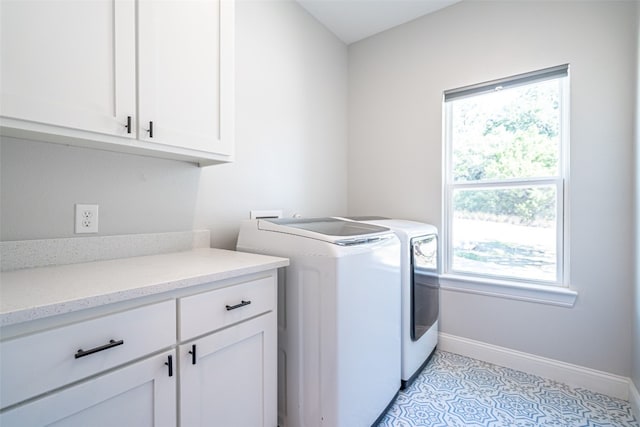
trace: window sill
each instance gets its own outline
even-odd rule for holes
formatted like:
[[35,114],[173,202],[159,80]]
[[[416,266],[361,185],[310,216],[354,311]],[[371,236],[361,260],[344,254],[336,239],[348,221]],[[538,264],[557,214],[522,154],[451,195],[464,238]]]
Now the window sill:
[[441,289],[446,290],[504,298],[509,299],[525,301],[570,308],[574,306],[578,293],[566,287],[540,285],[536,284],[519,283],[495,280],[486,280],[453,275],[440,275],[440,285]]

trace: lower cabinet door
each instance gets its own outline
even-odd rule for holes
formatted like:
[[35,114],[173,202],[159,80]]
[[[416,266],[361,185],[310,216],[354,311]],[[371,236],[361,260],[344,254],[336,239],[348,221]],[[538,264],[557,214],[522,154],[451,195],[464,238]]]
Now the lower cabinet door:
[[277,346],[275,313],[271,312],[180,346],[180,425],[184,427],[212,426],[229,427],[275,427],[277,423]]
[[143,360],[92,379],[47,395],[43,397],[0,413],[0,426],[5,427],[53,426],[60,427],[111,427],[115,426],[158,427],[176,426],[176,378],[175,351],[170,351]]

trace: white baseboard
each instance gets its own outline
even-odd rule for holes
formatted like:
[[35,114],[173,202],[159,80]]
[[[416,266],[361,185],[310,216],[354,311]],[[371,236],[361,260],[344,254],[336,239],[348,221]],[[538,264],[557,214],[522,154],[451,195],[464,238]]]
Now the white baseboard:
[[640,393],[637,388],[633,381],[629,381],[629,400],[631,407],[636,419],[640,420]]
[[[497,365],[522,371],[576,387],[587,389],[625,400],[632,400],[630,395],[632,388],[629,378],[563,362],[481,342],[440,332],[439,337],[438,349],[481,360]],[[636,405],[638,402],[637,388],[635,392]]]

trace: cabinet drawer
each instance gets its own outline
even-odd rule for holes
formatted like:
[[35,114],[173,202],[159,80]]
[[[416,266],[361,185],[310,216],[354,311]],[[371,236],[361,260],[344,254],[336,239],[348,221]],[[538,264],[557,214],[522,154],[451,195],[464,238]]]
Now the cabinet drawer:
[[0,370],[2,374],[0,380],[0,403],[3,408],[29,398],[114,367],[148,354],[173,345],[176,339],[175,328],[176,309],[174,300],[168,301],[121,312],[10,340],[0,343]]
[[179,309],[179,322],[180,340],[184,341],[220,328],[275,309],[276,299],[276,278],[272,276],[195,295],[178,299]]

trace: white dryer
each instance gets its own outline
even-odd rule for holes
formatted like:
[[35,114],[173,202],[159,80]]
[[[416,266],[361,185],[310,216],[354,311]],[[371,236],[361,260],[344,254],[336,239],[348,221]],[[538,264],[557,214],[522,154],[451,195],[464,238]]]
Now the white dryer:
[[393,230],[401,241],[402,290],[402,389],[406,388],[422,370],[435,350],[438,339],[439,291],[438,268],[438,234],[436,226],[413,221],[363,216],[361,217],[350,217],[346,219],[368,224],[383,226]]
[[279,393],[279,425],[290,427],[367,427],[375,423],[395,397],[400,387],[400,319],[401,309],[399,240],[388,228],[330,218],[309,219],[264,219],[243,222],[238,238],[237,250],[286,257],[291,260],[279,284],[278,308],[279,326]]

